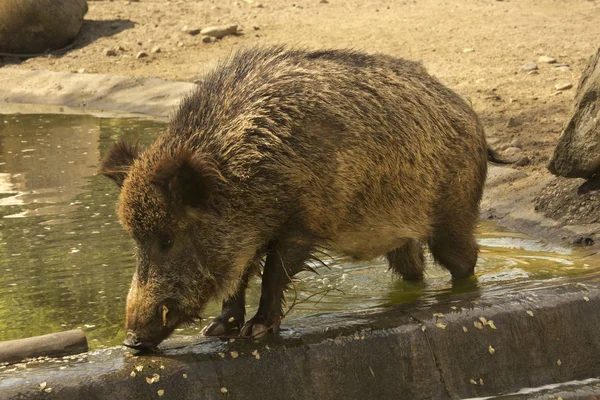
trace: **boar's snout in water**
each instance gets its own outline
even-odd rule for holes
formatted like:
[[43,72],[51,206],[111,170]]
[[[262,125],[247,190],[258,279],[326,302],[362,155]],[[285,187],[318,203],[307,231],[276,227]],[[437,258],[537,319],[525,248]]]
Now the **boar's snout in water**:
[[[197,318],[210,299],[223,299],[222,312],[203,332],[215,336],[237,331],[241,336],[254,337],[278,330],[283,314],[284,290],[317,249],[325,249],[359,261],[385,256],[392,271],[406,279],[423,279],[425,244],[435,259],[457,279],[473,275],[478,252],[474,234],[487,167],[488,150],[482,126],[473,110],[457,95],[428,74],[419,63],[386,56],[339,50],[313,51],[268,47],[240,51],[217,66],[184,101],[161,136],[145,152],[120,142],[106,154],[100,171],[120,185],[118,212],[121,224],[134,240],[137,251],[137,266],[127,300],[127,346],[142,349],[154,348],[178,326]],[[248,322],[245,317],[245,292],[249,279],[258,273],[263,259],[262,288],[258,311]]]

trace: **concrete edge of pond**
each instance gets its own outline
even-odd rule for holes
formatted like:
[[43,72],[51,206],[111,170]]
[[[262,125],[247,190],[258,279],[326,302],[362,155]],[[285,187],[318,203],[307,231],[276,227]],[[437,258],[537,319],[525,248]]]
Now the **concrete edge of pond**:
[[0,103],[16,103],[66,106],[78,108],[113,111],[150,115],[157,117],[168,117],[178,105],[184,95],[188,93],[196,86],[192,83],[168,81],[156,78],[148,78],[95,74],[84,74],[65,72],[37,71],[4,68],[0,68],[0,85],[3,89],[0,93]]
[[[490,291],[466,293],[443,298],[433,305],[420,302],[343,315],[315,316],[306,319],[302,326],[259,342],[190,338],[167,341],[162,352],[145,356],[131,356],[124,349],[116,348],[91,353],[74,364],[61,363],[0,373],[0,393],[7,399],[117,399],[158,398],[160,394],[164,399],[386,399],[390,398],[425,399],[476,398],[516,392],[520,389],[570,381],[583,381],[600,376],[600,284],[566,284],[511,293]],[[51,392],[40,390],[42,381]]]

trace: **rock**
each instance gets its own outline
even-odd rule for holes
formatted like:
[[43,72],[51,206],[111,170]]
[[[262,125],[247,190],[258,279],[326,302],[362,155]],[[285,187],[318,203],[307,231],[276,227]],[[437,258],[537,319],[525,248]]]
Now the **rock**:
[[513,140],[510,144],[510,146],[515,148],[522,149],[523,147],[519,140]]
[[156,46],[151,49],[151,53],[155,54],[160,53],[161,53],[162,50],[161,49],[159,46]]
[[200,32],[202,35],[217,38],[221,38],[228,35],[236,34],[238,26],[233,24],[231,25],[213,26],[204,28]]
[[534,62],[529,62],[531,63],[527,63],[520,67],[521,71],[523,71],[527,72],[537,70],[538,68],[537,64]]
[[[510,117],[507,122],[506,125],[506,127],[510,127],[508,128],[520,126],[521,124],[519,121],[512,117]],[[517,147],[519,146],[514,146]]]
[[472,48],[464,48],[463,51],[463,53],[469,53],[474,52],[474,49]]
[[523,157],[521,149],[516,147],[509,147],[505,149],[504,149],[502,153],[502,158],[506,159],[508,161],[513,162],[517,162]]
[[551,64],[556,63],[556,59],[551,57],[545,56],[541,56],[538,58],[538,62],[541,63],[547,63]]
[[559,83],[554,86],[556,90],[561,91],[570,89],[573,85],[571,83],[567,82],[561,82],[563,83]]
[[105,49],[104,51],[104,55],[107,56],[111,57],[113,56],[117,56],[117,54],[116,50],[112,49]]
[[87,71],[83,68],[79,69],[78,68],[77,73],[78,73],[82,74],[86,72]]
[[208,36],[202,36],[202,38],[201,39],[203,43],[210,43],[214,41],[214,39],[212,37]]
[[570,66],[567,64],[557,64],[553,66],[555,69],[562,72],[569,71],[571,70]]
[[522,156],[516,163],[517,166],[525,166],[530,164],[530,159],[526,156]]
[[201,29],[196,27],[192,27],[184,26],[182,29],[183,32],[188,34],[194,36],[200,33],[201,33]]
[[146,52],[141,51],[137,53],[136,58],[137,59],[145,58],[149,56],[148,55]]
[[559,139],[548,168],[553,174],[571,178],[578,177],[587,179],[600,172],[600,117],[600,60],[600,48],[591,59],[579,82],[575,97],[575,103],[573,115]]
[[1,0],[0,5],[0,52],[19,54],[36,54],[43,53],[49,50],[55,50],[63,48],[72,43],[79,32],[82,25],[84,16],[88,10],[87,0],[38,0],[34,1],[12,0]]

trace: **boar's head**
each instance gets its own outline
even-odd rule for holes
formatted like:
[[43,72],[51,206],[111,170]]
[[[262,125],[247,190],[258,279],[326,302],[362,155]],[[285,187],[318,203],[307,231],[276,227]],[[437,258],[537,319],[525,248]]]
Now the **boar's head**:
[[223,235],[218,234],[220,229],[219,190],[227,182],[213,161],[209,158],[190,150],[177,149],[173,146],[156,146],[142,153],[135,147],[119,142],[109,152],[100,166],[100,172],[115,181],[120,188],[118,211],[120,222],[133,239],[137,249],[137,266],[127,298],[126,315],[127,338],[124,345],[141,350],[152,349],[172,333],[175,328],[198,317],[207,301],[217,296],[233,292],[235,283],[239,281],[240,271],[222,266],[224,256],[218,252]]

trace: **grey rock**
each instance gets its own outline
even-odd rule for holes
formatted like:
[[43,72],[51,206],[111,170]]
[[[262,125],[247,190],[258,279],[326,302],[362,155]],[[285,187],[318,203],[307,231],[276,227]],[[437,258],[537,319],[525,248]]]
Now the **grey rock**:
[[1,0],[0,5],[0,52],[19,54],[36,54],[43,53],[49,50],[55,50],[63,48],[72,43],[82,26],[84,16],[88,10],[87,0],[38,0],[34,1],[12,0]]
[[580,79],[576,93],[574,111],[572,116],[559,139],[548,168],[554,174],[570,178],[589,178],[600,172],[600,48],[591,59]]
[[538,58],[538,62],[541,63],[547,63],[551,64],[556,63],[556,59],[548,56],[541,56]]
[[573,87],[573,85],[569,82],[562,82],[555,85],[555,89],[559,91],[567,90]]
[[506,127],[510,127],[508,128],[520,126],[521,124],[518,120],[512,117],[510,117],[507,122],[506,125]]
[[527,63],[520,67],[521,71],[523,71],[527,72],[537,70],[538,68],[537,64],[534,62],[529,62],[531,63]]
[[198,35],[200,32],[201,34],[201,29],[197,27],[194,27],[184,26],[182,29],[183,32],[193,36]]
[[526,156],[522,156],[516,163],[517,166],[525,166],[530,164],[530,159]]
[[221,38],[228,35],[236,34],[239,26],[232,24],[230,25],[214,26],[206,27],[199,32],[204,36],[208,36],[216,38]]

